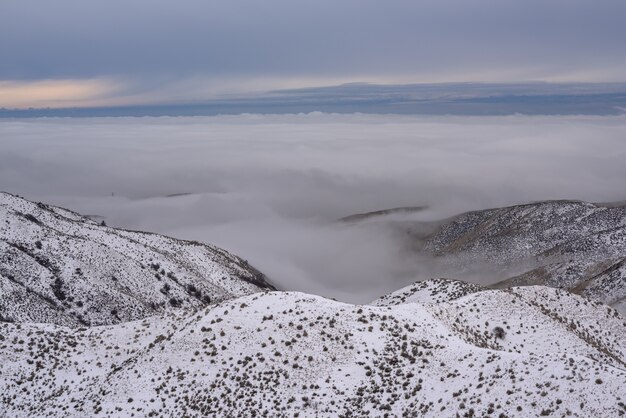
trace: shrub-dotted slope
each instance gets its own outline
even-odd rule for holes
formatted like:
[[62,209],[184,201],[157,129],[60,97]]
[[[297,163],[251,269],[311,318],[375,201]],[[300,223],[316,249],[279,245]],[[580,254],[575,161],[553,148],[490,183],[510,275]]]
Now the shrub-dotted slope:
[[615,310],[564,291],[542,287],[475,292],[454,300],[430,304],[407,303],[391,306],[350,305],[296,292],[257,293],[195,311],[179,311],[130,323],[80,329],[43,324],[0,324],[1,395],[0,413],[17,417],[116,416],[345,416],[521,416],[617,416],[626,412],[623,384],[626,379],[626,323]]
[[215,302],[256,292],[271,287],[262,274],[253,268],[244,260],[214,246],[179,240],[159,235],[111,228],[67,210],[39,203],[34,203],[7,193],[0,193],[0,320],[55,323],[59,325],[76,326],[112,324],[141,318],[161,312],[172,307],[200,307]]

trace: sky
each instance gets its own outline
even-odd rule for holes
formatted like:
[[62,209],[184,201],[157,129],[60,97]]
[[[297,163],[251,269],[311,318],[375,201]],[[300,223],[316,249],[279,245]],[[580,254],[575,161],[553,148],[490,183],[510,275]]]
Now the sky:
[[0,108],[91,106],[189,102],[227,96],[258,93],[276,89],[364,82],[389,84],[479,81],[483,82],[516,82],[537,80],[559,82],[626,82],[626,3],[622,0],[321,0],[313,1],[291,0],[105,0],[1,0],[0,5]]
[[[594,202],[625,201],[626,157],[626,116],[519,116],[481,117],[362,115],[335,115],[315,113],[299,115],[247,115],[206,117],[17,119],[0,121],[0,189],[36,201],[58,205],[86,215],[101,215],[108,225],[153,232],[215,244],[248,260],[282,289],[304,291],[361,304],[420,279],[453,275],[431,260],[407,250],[406,235],[399,236],[384,223],[348,225],[335,220],[353,214],[397,207],[423,206],[429,209],[401,218],[406,221],[433,221],[466,211],[552,199],[577,199]],[[488,276],[455,278],[482,281]]]

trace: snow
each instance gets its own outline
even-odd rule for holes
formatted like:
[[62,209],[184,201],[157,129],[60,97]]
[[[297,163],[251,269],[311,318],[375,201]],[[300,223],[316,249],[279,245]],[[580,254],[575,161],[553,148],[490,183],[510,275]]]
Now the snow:
[[[195,311],[181,310],[139,321],[80,330],[45,324],[0,324],[2,372],[2,410],[9,416],[83,416],[98,413],[103,416],[196,415],[239,416],[286,416],[391,415],[448,416],[472,412],[476,415],[534,416],[550,412],[556,415],[615,416],[622,410],[625,369],[626,325],[623,317],[610,308],[562,291],[541,286],[476,292],[452,301],[426,304],[414,302],[390,306],[349,305],[298,292],[268,292],[245,296]],[[503,339],[495,338],[492,328],[499,325],[507,329]],[[576,330],[566,325],[576,323]]]
[[[616,416],[626,414],[623,385],[626,380],[626,318],[601,300],[623,303],[624,264],[619,255],[623,240],[623,216],[591,204],[556,202],[461,215],[435,234],[427,245],[434,251],[452,253],[469,262],[480,253],[504,264],[537,250],[551,262],[542,267],[550,277],[546,282],[557,287],[577,286],[576,292],[593,296],[594,301],[558,288],[531,286],[491,289],[448,278],[418,282],[364,305],[347,304],[304,293],[271,291],[263,275],[239,258],[213,246],[150,234],[109,228],[69,211],[31,202],[8,194],[0,194],[0,416],[20,417],[151,416],[293,416],[313,417],[360,416]],[[595,277],[582,290],[569,269],[574,264]],[[553,223],[555,216],[575,221],[571,231]],[[577,255],[567,262],[549,257],[569,253]],[[610,256],[602,257],[602,243],[611,245]],[[510,244],[510,253],[501,253]]]
[[170,305],[201,307],[209,303],[256,292],[269,287],[263,275],[250,266],[243,260],[216,247],[193,242],[178,240],[154,234],[121,230],[107,227],[69,211],[31,202],[6,193],[0,193],[0,314],[3,318],[17,321],[48,322],[70,326],[101,325],[137,319],[169,309]]
[[[473,276],[482,277],[479,271],[489,272],[491,283],[503,287],[538,284],[570,290],[595,300],[610,304],[618,308],[623,305],[626,294],[626,284],[623,267],[626,257],[626,211],[624,207],[573,201],[546,201],[536,203],[464,213],[445,221],[426,237],[421,237],[416,233],[418,239],[408,243],[409,248],[421,247],[420,251],[427,255],[436,257],[436,262],[447,274],[460,279]],[[419,231],[423,226],[418,223],[405,223],[398,226],[408,231]],[[420,246],[420,238],[426,242]]]

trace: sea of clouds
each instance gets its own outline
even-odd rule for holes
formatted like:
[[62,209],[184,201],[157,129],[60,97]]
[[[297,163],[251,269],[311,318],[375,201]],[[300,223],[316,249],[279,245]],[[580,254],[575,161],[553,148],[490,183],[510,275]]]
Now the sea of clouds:
[[548,199],[576,199],[590,201],[618,201],[626,199],[626,116],[599,117],[583,116],[430,117],[311,114],[301,115],[252,115],[176,118],[22,119],[0,121],[0,189],[34,200],[62,206],[84,214],[103,216],[108,225],[155,232],[213,243],[246,258],[281,288],[316,293],[348,301],[364,302],[416,280],[439,275],[436,264],[406,250],[405,243],[385,224],[345,224],[335,220],[352,214],[404,206],[428,206],[427,210],[404,216],[417,221],[441,219],[464,211]]

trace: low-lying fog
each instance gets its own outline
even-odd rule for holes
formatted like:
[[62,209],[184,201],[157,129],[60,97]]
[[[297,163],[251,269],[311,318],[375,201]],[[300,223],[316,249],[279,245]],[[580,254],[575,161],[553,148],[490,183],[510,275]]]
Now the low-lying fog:
[[578,199],[590,201],[626,200],[626,117],[423,117],[313,114],[303,115],[259,116],[254,115],[184,118],[140,118],[16,120],[0,122],[0,190],[72,209],[84,214],[104,216],[108,225],[155,232],[213,243],[246,258],[282,288],[321,294],[342,300],[364,302],[409,283],[442,273],[429,261],[403,251],[402,242],[384,225],[347,225],[333,220],[352,214],[402,206],[428,206],[429,210],[396,216],[419,220],[434,220],[464,211],[546,199]]

